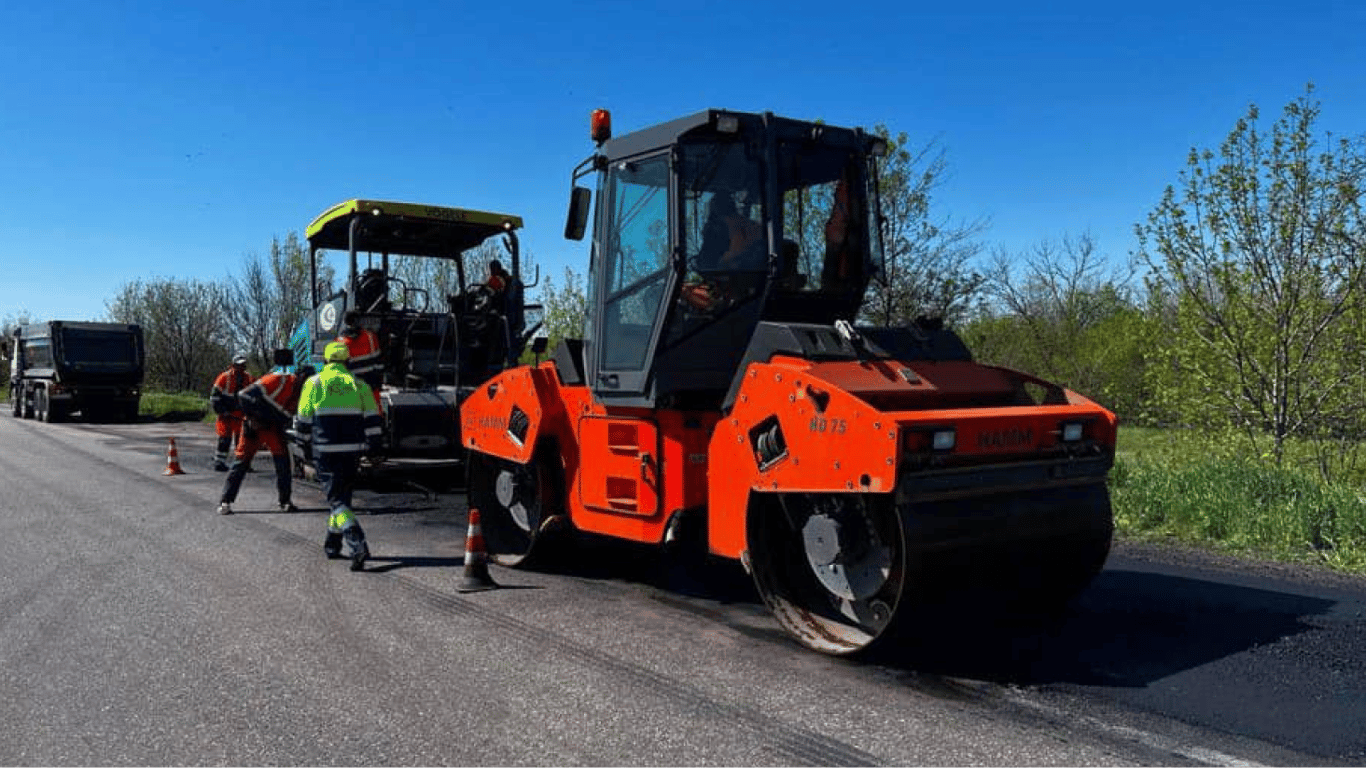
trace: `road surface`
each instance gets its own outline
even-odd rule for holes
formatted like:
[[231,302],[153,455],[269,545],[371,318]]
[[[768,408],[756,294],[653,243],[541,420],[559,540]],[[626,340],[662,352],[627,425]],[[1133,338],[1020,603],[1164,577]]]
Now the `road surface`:
[[[374,556],[363,574],[321,555],[326,515],[317,486],[297,486],[298,514],[276,514],[269,457],[258,458],[231,517],[214,513],[224,475],[211,471],[212,429],[203,424],[43,424],[0,416],[0,529],[6,577],[0,582],[0,764],[136,764],[869,765],[1218,765],[1363,764],[1366,756],[1366,581],[1159,548],[1120,545],[1096,584],[1056,623],[995,619],[963,605],[959,615],[928,620],[923,640],[864,661],[829,658],[802,649],[781,634],[739,569],[718,564],[698,580],[659,566],[647,550],[589,541],[558,574],[491,569],[502,589],[459,595],[466,525],[462,494],[400,487],[356,496]],[[175,437],[184,475],[164,476],[168,438]]]

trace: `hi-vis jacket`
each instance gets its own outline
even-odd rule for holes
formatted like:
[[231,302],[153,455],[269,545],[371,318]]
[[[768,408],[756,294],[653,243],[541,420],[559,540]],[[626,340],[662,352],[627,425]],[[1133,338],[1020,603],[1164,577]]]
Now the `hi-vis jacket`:
[[301,383],[296,375],[288,373],[272,372],[265,375],[242,390],[238,395],[239,404],[245,415],[261,427],[266,427],[283,429],[289,425],[298,405],[301,389]]
[[362,328],[356,336],[340,335],[335,340],[345,344],[349,352],[349,359],[346,364],[349,370],[373,389],[379,387],[381,382],[381,349],[378,336],[371,330]]
[[243,417],[237,401],[237,394],[253,381],[251,375],[245,371],[231,367],[216,376],[209,398],[213,412],[221,417],[238,418]]
[[319,374],[308,379],[304,384],[295,421],[295,429],[301,435],[312,440],[312,451],[320,453],[364,452],[369,448],[378,448],[381,439],[382,425],[371,388],[347,370],[344,362],[327,363]]

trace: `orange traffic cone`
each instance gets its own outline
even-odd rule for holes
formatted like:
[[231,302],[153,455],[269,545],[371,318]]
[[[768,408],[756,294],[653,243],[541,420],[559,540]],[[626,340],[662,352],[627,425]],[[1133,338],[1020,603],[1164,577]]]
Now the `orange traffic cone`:
[[469,523],[465,553],[464,573],[456,587],[458,592],[472,592],[499,588],[491,577],[488,570],[486,553],[480,525],[480,514],[477,508],[469,508]]
[[178,475],[185,474],[180,465],[174,437],[169,437],[169,443],[167,461],[167,466],[163,474],[166,475]]

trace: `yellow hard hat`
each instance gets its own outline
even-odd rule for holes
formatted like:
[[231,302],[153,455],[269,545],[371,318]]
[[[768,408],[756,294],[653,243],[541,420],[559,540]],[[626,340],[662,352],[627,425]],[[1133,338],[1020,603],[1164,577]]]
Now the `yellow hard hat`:
[[349,360],[349,350],[345,343],[335,341],[330,343],[325,347],[324,354],[324,359],[328,362],[341,362]]

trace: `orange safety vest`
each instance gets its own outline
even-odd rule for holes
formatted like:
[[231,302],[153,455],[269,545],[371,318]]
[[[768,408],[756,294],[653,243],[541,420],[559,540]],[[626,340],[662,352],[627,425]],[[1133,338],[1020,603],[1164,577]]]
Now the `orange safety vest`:
[[[253,381],[252,376],[243,369],[240,373],[234,368],[230,367],[217,376],[210,394],[211,401],[224,396],[234,396]],[[238,409],[234,409],[227,413],[220,415],[220,418],[242,418],[242,412]]]
[[378,388],[381,370],[381,350],[378,336],[368,329],[362,328],[356,336],[341,335],[335,340],[345,344],[350,352],[346,367],[354,375],[365,381],[373,388]]
[[244,390],[240,396],[244,413],[255,421],[260,420],[266,425],[283,427],[288,425],[298,406],[302,383],[295,374],[289,373],[272,372],[265,375]]
[[374,332],[362,327],[356,336],[340,335],[335,340],[347,345],[349,355],[346,368],[353,376],[365,382],[372,391],[377,410],[383,411],[380,395],[382,384],[382,372],[381,349],[378,337]]

